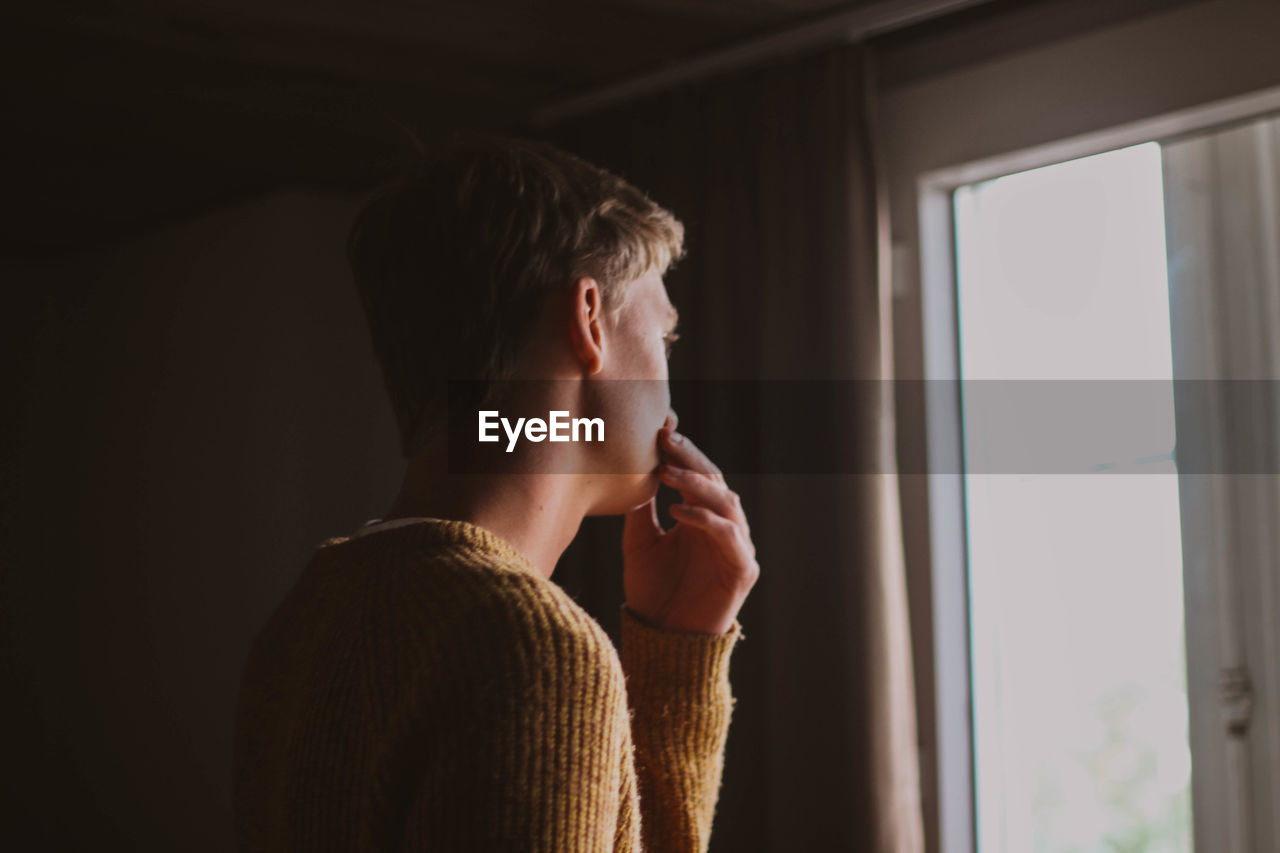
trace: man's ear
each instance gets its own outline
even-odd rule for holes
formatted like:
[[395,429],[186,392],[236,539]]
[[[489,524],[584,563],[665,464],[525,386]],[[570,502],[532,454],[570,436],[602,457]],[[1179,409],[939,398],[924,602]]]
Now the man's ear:
[[583,276],[575,284],[572,300],[571,342],[572,350],[587,373],[593,374],[602,370],[605,354],[605,316],[602,291],[598,283],[593,277]]

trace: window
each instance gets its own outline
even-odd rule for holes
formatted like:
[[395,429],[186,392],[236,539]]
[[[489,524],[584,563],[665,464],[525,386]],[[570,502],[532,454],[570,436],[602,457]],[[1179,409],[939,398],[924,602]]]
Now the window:
[[1112,850],[1247,853],[1280,847],[1280,597],[1280,439],[1280,154],[1280,88],[921,175],[919,198],[921,312],[926,376],[955,391],[926,395],[925,424],[931,471],[960,477],[932,477],[928,495],[938,790],[936,838],[943,853]]
[[[1189,743],[1178,488],[1174,465],[1174,399],[1149,392],[1171,388],[1172,369],[1159,146],[1150,143],[960,187],[954,196],[971,642],[976,828],[981,853],[1070,853],[1107,850],[1183,853],[1192,849]],[[1085,430],[1123,384],[1133,384],[1134,396],[1150,402],[1146,430],[1101,432],[1096,440],[1062,457],[1058,451]],[[1056,406],[1055,422],[1033,436],[1007,434],[1020,406]],[[1023,444],[1018,457],[1004,457],[1012,440]]]

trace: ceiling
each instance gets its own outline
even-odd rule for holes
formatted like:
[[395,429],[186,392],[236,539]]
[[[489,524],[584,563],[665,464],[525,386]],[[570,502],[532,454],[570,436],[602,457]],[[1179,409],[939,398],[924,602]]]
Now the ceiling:
[[[911,4],[911,0],[560,0],[417,0],[50,0],[41,0],[0,14],[1,163],[8,203],[0,208],[0,255],[41,255],[97,246],[265,190],[287,187],[360,189],[385,177],[418,137],[458,126],[520,131],[535,108],[746,40],[861,6]],[[934,22],[914,26],[921,39],[900,41],[898,75],[924,72],[952,50]],[[1029,0],[991,0],[946,19],[964,23],[1036,5]],[[1035,0],[1046,7],[1081,8],[1075,0]],[[1118,5],[1166,5],[1173,0],[1126,0]],[[1010,48],[1025,39],[1022,30],[1009,30]],[[966,38],[965,44],[998,42],[998,37]]]
[[312,2],[297,0],[92,0],[85,2],[43,2],[0,19],[0,60],[3,64],[3,164],[8,200],[0,224],[7,253],[36,254],[111,242],[128,233],[275,186],[362,188],[386,174],[411,137],[449,126],[511,128],[520,125],[535,106],[847,5],[826,0],[593,0],[532,3],[519,0]]

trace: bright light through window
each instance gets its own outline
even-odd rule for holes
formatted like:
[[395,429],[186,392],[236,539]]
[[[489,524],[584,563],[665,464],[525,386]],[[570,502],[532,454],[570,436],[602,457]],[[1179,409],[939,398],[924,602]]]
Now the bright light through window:
[[[967,474],[966,491],[978,842],[981,853],[1170,852],[1192,850],[1181,543],[1171,428],[1125,459],[1096,459],[1096,463],[1121,463],[1137,473]],[[962,380],[1172,380],[1160,148],[1152,143],[963,187],[955,195]],[[966,412],[965,453],[969,472],[982,448]],[[1166,422],[1173,424],[1172,396]]]

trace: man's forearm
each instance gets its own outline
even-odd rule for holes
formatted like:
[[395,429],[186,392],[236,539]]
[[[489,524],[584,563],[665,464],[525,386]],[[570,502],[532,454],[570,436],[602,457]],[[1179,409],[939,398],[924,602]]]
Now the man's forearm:
[[650,626],[623,607],[620,657],[626,674],[642,814],[641,823],[645,849],[663,853],[703,853],[707,848],[721,783],[728,729],[734,704],[728,674],[732,649],[742,637],[741,625],[735,621],[731,630],[723,635],[661,631]]

